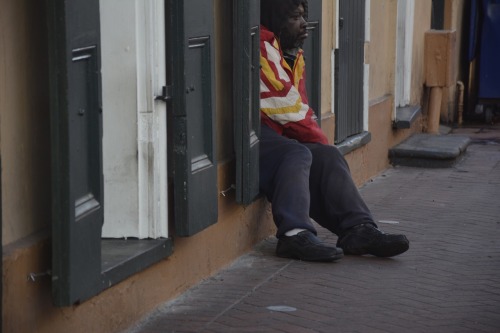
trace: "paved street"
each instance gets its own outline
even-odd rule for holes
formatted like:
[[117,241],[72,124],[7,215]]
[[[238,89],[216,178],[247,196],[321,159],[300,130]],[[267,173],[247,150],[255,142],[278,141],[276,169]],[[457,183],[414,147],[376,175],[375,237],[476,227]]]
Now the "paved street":
[[[411,241],[410,250],[399,257],[388,259],[348,256],[335,263],[309,263],[274,257],[276,240],[271,237],[260,244],[250,253],[240,258],[231,266],[193,288],[178,299],[164,305],[129,332],[398,332],[500,332],[500,129],[496,128],[469,128],[454,132],[470,135],[473,140],[463,159],[453,167],[442,169],[428,169],[405,167],[391,168],[362,187],[360,191],[371,208],[380,228],[388,232],[405,233]],[[318,227],[320,237],[333,244],[337,241],[335,236]]]

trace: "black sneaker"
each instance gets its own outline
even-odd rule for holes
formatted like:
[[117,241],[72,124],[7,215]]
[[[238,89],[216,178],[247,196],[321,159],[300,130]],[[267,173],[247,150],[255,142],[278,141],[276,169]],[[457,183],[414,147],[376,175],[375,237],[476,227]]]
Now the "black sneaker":
[[409,249],[409,242],[405,235],[391,234],[384,233],[378,229],[372,224],[362,224],[349,229],[344,233],[340,235],[336,245],[341,248],[342,248],[345,254],[361,255],[368,254],[380,257],[390,257],[398,255],[405,252]]
[[293,236],[283,236],[279,238],[276,250],[276,255],[280,257],[299,259],[305,261],[323,261],[328,262],[337,260],[343,258],[343,253],[342,249],[336,247],[324,245],[311,231],[305,230]]

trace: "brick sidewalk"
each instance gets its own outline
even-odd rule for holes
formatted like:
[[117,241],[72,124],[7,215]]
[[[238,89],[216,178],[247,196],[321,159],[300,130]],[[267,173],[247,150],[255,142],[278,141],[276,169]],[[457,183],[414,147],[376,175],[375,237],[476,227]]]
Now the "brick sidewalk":
[[[232,266],[193,288],[181,297],[165,305],[129,332],[405,332],[500,332],[500,142],[483,140],[470,145],[464,159],[453,168],[439,169],[427,169],[400,167],[390,169],[364,186],[360,191],[372,210],[380,228],[388,232],[404,232],[411,241],[410,251],[393,259],[347,256],[336,263],[308,263],[274,257],[275,239],[270,238],[257,246],[255,250],[237,260]],[[334,244],[337,238],[319,227],[320,237]]]

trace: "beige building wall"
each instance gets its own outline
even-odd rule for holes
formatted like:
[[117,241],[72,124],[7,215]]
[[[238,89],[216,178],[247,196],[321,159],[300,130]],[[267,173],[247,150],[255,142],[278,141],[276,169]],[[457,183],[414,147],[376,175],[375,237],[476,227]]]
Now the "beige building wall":
[[425,46],[425,34],[431,27],[432,0],[417,1],[415,3],[415,15],[413,39],[412,73],[411,105],[420,105],[423,107],[425,88],[425,73],[424,69],[425,61],[424,57],[425,53],[424,44]]
[[336,8],[335,1],[324,1],[322,11],[322,33],[321,66],[322,70],[321,77],[322,81],[321,102],[322,102],[321,106],[324,114],[328,114],[333,112],[332,97],[331,95],[332,91],[332,71],[333,73],[332,55],[336,46]]
[[46,78],[48,73],[47,45],[47,37],[45,33],[45,5],[43,1],[23,0],[0,0],[0,140],[2,156],[2,246],[48,227],[50,223],[50,149],[48,96],[49,92]]
[[396,51],[396,43],[397,5],[397,0],[371,0],[370,25],[371,36],[369,44],[367,48],[366,61],[370,66],[369,99],[371,103],[387,95],[391,95],[393,100]]

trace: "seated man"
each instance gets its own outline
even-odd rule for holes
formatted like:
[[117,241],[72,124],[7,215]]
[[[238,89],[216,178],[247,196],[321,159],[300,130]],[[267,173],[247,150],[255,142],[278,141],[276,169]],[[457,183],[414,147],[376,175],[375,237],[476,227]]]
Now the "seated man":
[[[260,46],[261,90],[260,188],[271,203],[274,221],[277,227],[278,242],[276,252],[277,256],[310,261],[335,261],[347,254],[363,255],[368,254],[383,257],[395,256],[408,250],[409,242],[404,235],[385,234],[378,229],[367,206],[361,197],[351,177],[347,163],[337,148],[328,144],[327,139],[315,120],[313,111],[308,105],[305,84],[305,67],[302,44],[307,37],[306,22],[308,6],[306,0],[261,0],[261,42]],[[338,236],[337,247],[325,245],[316,237],[317,233],[310,218]]]

